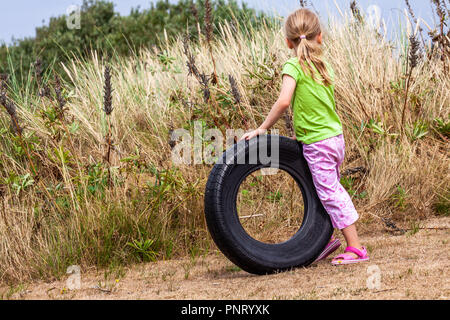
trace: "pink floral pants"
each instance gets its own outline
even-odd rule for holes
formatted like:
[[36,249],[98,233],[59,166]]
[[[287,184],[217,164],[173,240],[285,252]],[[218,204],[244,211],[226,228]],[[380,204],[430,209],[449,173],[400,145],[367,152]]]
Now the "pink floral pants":
[[354,224],[359,218],[358,214],[355,208],[350,196],[340,182],[341,175],[339,169],[344,160],[345,154],[345,143],[344,136],[340,135],[315,143],[309,145],[303,144],[303,150],[304,156],[308,163],[318,195],[324,207],[330,216],[334,228],[342,230]]

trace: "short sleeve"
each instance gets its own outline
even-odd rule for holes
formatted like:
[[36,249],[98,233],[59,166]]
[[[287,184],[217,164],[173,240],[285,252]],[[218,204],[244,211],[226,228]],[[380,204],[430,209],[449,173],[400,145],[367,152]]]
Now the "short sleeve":
[[296,82],[298,82],[300,76],[300,72],[297,66],[296,66],[291,62],[293,61],[288,61],[288,63],[287,61],[283,67],[282,74],[283,75],[288,75],[295,79]]

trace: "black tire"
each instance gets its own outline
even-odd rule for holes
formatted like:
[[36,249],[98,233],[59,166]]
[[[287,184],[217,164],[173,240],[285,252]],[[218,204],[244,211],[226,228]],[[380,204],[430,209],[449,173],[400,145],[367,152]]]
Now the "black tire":
[[[329,241],[333,232],[333,228],[329,217],[318,197],[307,162],[304,158],[300,142],[288,138],[279,136],[260,136],[249,141],[241,141],[232,148],[226,151],[221,162],[215,165],[207,183],[205,195],[205,212],[207,225],[213,240],[226,257],[242,269],[252,274],[263,275],[307,266],[314,262],[323,250]],[[297,233],[288,241],[278,244],[269,244],[260,242],[250,237],[240,223],[236,204],[239,187],[248,176],[259,169],[275,167],[285,171],[295,179],[302,193],[305,211],[302,225]],[[279,160],[273,159],[271,163],[263,164],[258,157],[256,164],[249,164],[249,154],[263,146],[269,149],[274,140],[279,146]],[[242,156],[246,159],[243,165],[237,163],[242,163]]]

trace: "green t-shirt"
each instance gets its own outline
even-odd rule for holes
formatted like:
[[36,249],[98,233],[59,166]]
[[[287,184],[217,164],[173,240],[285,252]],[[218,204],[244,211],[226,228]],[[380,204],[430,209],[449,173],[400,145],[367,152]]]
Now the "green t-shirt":
[[[336,107],[334,95],[334,84],[327,87],[313,80],[311,76],[307,76],[303,71],[297,58],[292,58],[285,63],[282,74],[290,76],[296,80],[297,86],[293,96],[292,103],[294,114],[294,126],[297,139],[305,144],[310,144],[324,140],[333,137],[338,136],[343,133],[342,124],[336,111]],[[334,72],[328,64],[328,70],[332,79],[334,79]],[[319,73],[316,78],[320,79]]]

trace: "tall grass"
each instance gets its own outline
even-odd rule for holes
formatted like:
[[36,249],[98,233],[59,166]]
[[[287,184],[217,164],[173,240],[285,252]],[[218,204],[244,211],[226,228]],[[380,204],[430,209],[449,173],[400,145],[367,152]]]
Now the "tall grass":
[[[52,94],[39,95],[34,88],[35,77],[31,74],[25,88],[11,81],[2,98],[16,106],[17,120],[24,132],[18,134],[7,111],[0,114],[0,281],[18,282],[36,278],[52,279],[62,276],[70,265],[105,267],[155,259],[167,259],[197,252],[207,252],[212,246],[203,217],[203,193],[211,165],[174,166],[171,161],[171,132],[176,128],[186,128],[193,133],[195,121],[201,121],[205,128],[255,128],[263,121],[278,94],[282,64],[292,55],[285,47],[282,31],[278,23],[267,25],[257,30],[241,30],[232,23],[219,25],[220,37],[194,43],[186,42],[184,36],[167,40],[161,49],[144,50],[137,56],[126,58],[114,57],[105,62],[94,52],[89,60],[75,59],[64,67],[69,84],[46,76],[38,88],[53,87]],[[390,41],[350,15],[342,22],[331,22],[326,40],[327,58],[335,68],[337,107],[344,124],[347,149],[346,171],[351,175],[345,181],[362,216],[362,223],[393,221],[399,223],[428,218],[438,213],[448,212],[449,182],[448,153],[450,90],[450,77],[440,55],[435,52],[418,60],[410,75],[405,73],[408,55],[398,56],[400,42]],[[283,135],[291,135],[292,128],[282,121],[276,127]],[[105,107],[114,108],[114,112],[105,112]],[[210,81],[217,73],[218,81]]]

